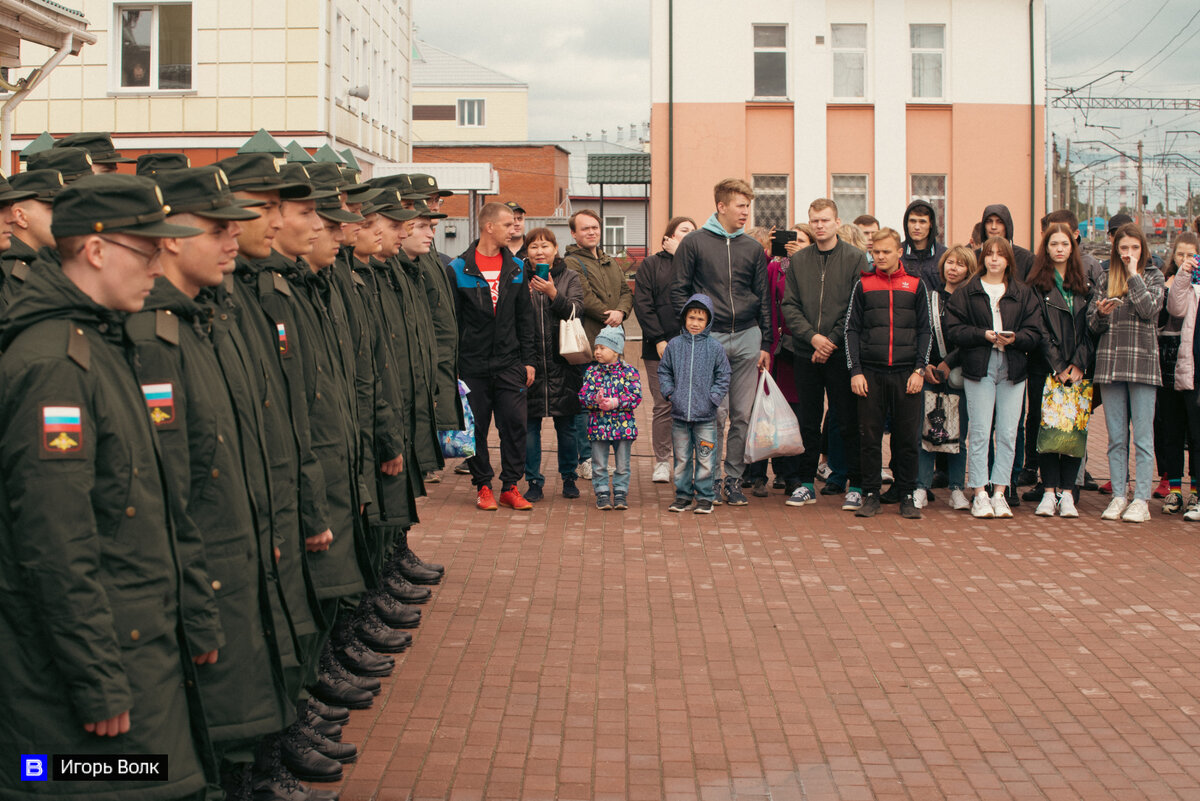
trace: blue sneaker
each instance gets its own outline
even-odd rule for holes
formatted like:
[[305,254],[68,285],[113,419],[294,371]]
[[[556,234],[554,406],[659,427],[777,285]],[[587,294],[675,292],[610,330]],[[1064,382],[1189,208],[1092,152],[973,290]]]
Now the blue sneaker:
[[817,499],[812,487],[805,485],[800,485],[784,503],[789,506],[801,506],[816,503]]
[[605,511],[613,509],[612,499],[610,494],[606,492],[598,493],[596,497],[596,509]]
[[725,503],[731,506],[744,506],[749,504],[748,500],[741,488],[739,479],[731,479],[726,480],[725,489]]
[[863,497],[862,492],[852,489],[845,494],[843,504],[841,508],[846,511],[857,511],[863,507]]

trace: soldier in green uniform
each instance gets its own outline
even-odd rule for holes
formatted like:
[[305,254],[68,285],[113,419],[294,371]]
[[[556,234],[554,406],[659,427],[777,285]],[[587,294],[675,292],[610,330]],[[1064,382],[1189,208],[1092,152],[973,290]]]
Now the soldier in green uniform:
[[[27,203],[37,196],[36,191],[17,189],[11,186],[7,180],[0,176],[0,269],[0,315],[5,310],[28,277],[30,264],[36,251],[20,239],[18,231],[28,230],[28,220],[17,206],[22,203]],[[43,219],[45,232],[53,244],[49,231],[50,212],[47,206]]]
[[35,171],[49,169],[60,171],[65,183],[69,185],[75,181],[94,174],[94,163],[90,155],[85,149],[76,147],[63,147],[49,149],[29,156],[26,162],[26,171]]
[[215,663],[223,640],[202,544],[173,523],[156,436],[125,346],[124,316],[140,310],[162,268],[158,267],[159,238],[198,235],[199,230],[166,223],[162,196],[151,181],[133,176],[95,176],[63,191],[55,199],[52,229],[62,256],[62,268],[36,269],[6,317],[0,337],[0,418],[6,422],[0,441],[0,605],[0,670],[6,714],[0,722],[0,752],[7,754],[168,754],[168,774],[163,781],[23,784],[15,770],[0,771],[0,795],[13,799],[48,794],[74,799],[176,799],[196,797],[215,776],[194,688],[196,666]]
[[92,169],[95,174],[117,173],[117,165],[125,163],[135,163],[134,159],[126,158],[116,150],[112,141],[111,134],[104,132],[84,132],[71,134],[55,141],[52,149],[72,147],[84,149],[90,155],[92,162]]

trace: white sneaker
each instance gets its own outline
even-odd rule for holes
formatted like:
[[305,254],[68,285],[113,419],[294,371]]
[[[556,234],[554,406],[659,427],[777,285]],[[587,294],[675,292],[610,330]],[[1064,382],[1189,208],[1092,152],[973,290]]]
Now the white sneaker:
[[1200,521],[1200,497],[1195,493],[1191,493],[1187,508],[1183,516],[1185,520],[1193,522]]
[[591,481],[592,479],[592,464],[590,460],[587,460],[579,465],[576,472],[579,479]]
[[926,507],[928,501],[927,496],[927,491],[921,487],[914,490],[912,497],[914,506],[918,509],[922,509]]
[[971,506],[971,513],[973,517],[980,518],[994,518],[994,511],[991,503],[985,492],[980,492],[975,495],[974,500]]
[[1101,516],[1102,519],[1112,521],[1119,520],[1128,505],[1126,498],[1119,496],[1114,496]]
[[652,483],[671,483],[671,465],[666,462],[657,462],[652,474]]
[[994,517],[999,518],[1012,518],[1012,512],[1004,496],[1004,492],[996,491],[991,499],[991,503],[993,510]]
[[971,503],[967,498],[961,489],[955,489],[950,492],[949,503],[952,510],[965,510],[971,508]]
[[1048,490],[1044,492],[1041,501],[1035,511],[1035,515],[1045,517],[1054,517],[1058,505],[1053,491]]
[[1135,499],[1127,506],[1121,518],[1126,522],[1141,523],[1149,521],[1151,516],[1149,510],[1147,502],[1141,499]]
[[1059,499],[1059,513],[1062,518],[1077,518],[1079,515],[1074,503],[1073,495],[1069,490],[1062,493]]

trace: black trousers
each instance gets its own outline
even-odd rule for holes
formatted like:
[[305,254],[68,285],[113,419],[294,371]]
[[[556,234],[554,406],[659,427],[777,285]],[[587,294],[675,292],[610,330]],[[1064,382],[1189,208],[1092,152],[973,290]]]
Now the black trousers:
[[[1029,370],[1027,376],[1027,395],[1025,425],[1024,455],[1023,466],[1027,469],[1037,469],[1041,463],[1037,449],[1037,442],[1041,420],[1041,406],[1047,375]],[[1015,457],[1014,462],[1014,474],[1019,471],[1021,466]]]
[[[844,350],[839,349],[824,363],[813,363],[810,357],[797,357],[793,363],[799,401],[799,423],[805,452],[798,457],[797,478],[800,483],[813,483],[822,446],[821,429],[825,414],[825,399],[828,394],[829,406],[837,408],[847,464],[847,487],[862,487],[864,474],[860,467],[859,428],[856,413],[855,397],[850,389],[850,378]],[[916,459],[913,455],[913,477],[915,482]],[[875,470],[875,483],[879,481],[879,469]]]
[[1157,395],[1157,403],[1154,423],[1155,449],[1158,469],[1161,476],[1168,479],[1182,479],[1184,475],[1184,461],[1185,449],[1188,455],[1189,471],[1191,478],[1200,478],[1200,408],[1197,404],[1198,396],[1196,390],[1176,390],[1160,386]]
[[476,455],[467,460],[472,476],[472,483],[477,489],[490,486],[495,474],[492,467],[487,443],[493,415],[500,440],[500,482],[502,491],[514,487],[524,473],[526,453],[527,415],[526,371],[523,365],[517,365],[488,377],[462,377],[469,389],[468,401],[473,412],[475,423]]
[[912,370],[881,372],[868,369],[863,372],[868,385],[867,397],[857,397],[858,423],[861,445],[861,470],[863,478],[862,488],[865,493],[878,492],[881,484],[882,442],[885,426],[890,414],[891,424],[890,430],[891,460],[895,486],[901,496],[914,492],[917,483],[921,432],[924,403],[923,393],[907,394],[906,385]]
[[1056,489],[1063,491],[1070,491],[1076,484],[1082,458],[1053,453],[1040,453],[1038,456],[1042,482],[1047,490]]

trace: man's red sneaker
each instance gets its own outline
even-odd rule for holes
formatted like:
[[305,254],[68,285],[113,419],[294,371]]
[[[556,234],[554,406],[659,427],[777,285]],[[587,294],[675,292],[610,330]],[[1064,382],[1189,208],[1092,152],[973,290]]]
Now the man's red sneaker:
[[527,511],[533,509],[533,504],[524,498],[520,493],[518,488],[515,486],[500,493],[499,504],[520,511]]
[[485,486],[479,489],[477,496],[477,508],[486,511],[496,511],[498,508],[496,501],[490,488]]
[[1110,480],[1099,486],[1098,492],[1105,495],[1112,494],[1112,484]]
[[1152,494],[1153,497],[1159,499],[1166,498],[1170,491],[1170,485],[1167,478],[1163,477],[1158,485],[1154,490]]

